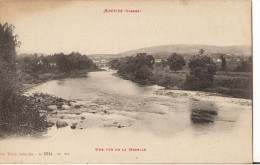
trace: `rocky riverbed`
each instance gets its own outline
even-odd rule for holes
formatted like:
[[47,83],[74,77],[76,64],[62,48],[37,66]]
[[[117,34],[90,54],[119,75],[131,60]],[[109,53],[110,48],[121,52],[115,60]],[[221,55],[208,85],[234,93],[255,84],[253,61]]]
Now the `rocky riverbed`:
[[[90,101],[77,99],[78,100],[68,100],[42,93],[35,93],[29,97],[33,100],[40,106],[42,110],[40,110],[41,115],[46,115],[48,122],[48,126],[54,126],[58,128],[65,127],[69,127],[72,129],[85,129],[90,127],[111,128],[119,128],[130,127],[140,120],[140,113],[150,115],[150,114],[163,115],[167,115],[169,112],[160,108],[160,106],[173,106],[173,104],[165,101],[156,108],[149,111],[138,109],[138,106],[147,106],[145,102],[141,103],[136,102],[136,105],[133,104],[127,107],[127,102],[124,106],[122,102],[108,102],[101,100]],[[158,89],[154,91],[153,103],[158,98],[162,101],[159,97],[172,98],[179,103],[188,104],[191,106],[192,112],[191,117],[194,117],[196,121],[203,123],[205,121],[213,122],[221,119],[215,119],[218,109],[223,109],[223,107],[227,107],[234,108],[239,107],[239,109],[249,109],[252,104],[252,100],[233,98],[223,97],[218,94],[192,91],[169,90]],[[120,105],[124,107],[123,109],[119,110]],[[226,121],[232,122],[232,119],[227,119]],[[123,101],[126,98],[122,98]]]

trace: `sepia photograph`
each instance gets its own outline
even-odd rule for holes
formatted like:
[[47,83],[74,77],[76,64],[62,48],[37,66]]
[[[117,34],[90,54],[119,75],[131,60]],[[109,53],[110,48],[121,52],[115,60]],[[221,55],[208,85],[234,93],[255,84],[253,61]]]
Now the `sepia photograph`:
[[0,163],[39,164],[60,163],[64,164],[123,163],[253,163],[253,114],[252,110],[253,88],[253,69],[251,0],[221,0],[217,1],[203,0],[122,0],[47,0],[1,0],[0,5]]

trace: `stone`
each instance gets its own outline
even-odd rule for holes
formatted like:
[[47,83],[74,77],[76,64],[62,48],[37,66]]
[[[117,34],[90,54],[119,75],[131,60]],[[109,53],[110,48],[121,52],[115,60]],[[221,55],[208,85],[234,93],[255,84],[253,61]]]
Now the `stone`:
[[76,125],[79,123],[72,123],[71,128],[72,129],[76,129]]
[[57,128],[65,127],[69,125],[64,121],[57,120],[56,125]]
[[71,128],[72,129],[76,129],[76,125],[72,125]]

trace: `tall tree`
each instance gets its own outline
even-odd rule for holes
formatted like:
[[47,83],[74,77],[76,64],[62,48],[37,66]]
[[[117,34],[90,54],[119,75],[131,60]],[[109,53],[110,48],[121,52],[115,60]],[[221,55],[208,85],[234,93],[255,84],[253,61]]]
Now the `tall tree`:
[[213,84],[214,76],[216,73],[217,68],[216,65],[210,57],[206,55],[204,55],[198,54],[200,55],[195,55],[190,58],[188,64],[189,69],[189,73],[186,78],[186,88],[197,90],[203,89],[209,87]]
[[221,66],[221,70],[224,71],[226,70],[226,59],[225,55],[221,55],[220,58],[222,61]]
[[22,89],[17,78],[16,69],[16,54],[15,50],[19,43],[17,40],[15,35],[13,35],[14,26],[6,24],[2,25],[0,22],[0,136],[7,134],[31,134],[40,131],[44,131],[46,128],[46,124],[45,117],[41,117],[38,110],[36,105],[32,104],[26,96],[22,95]]

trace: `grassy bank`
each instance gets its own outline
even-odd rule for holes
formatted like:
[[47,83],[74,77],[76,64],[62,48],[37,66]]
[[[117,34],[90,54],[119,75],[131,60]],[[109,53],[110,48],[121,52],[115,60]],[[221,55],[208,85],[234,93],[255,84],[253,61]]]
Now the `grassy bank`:
[[[201,91],[209,92],[218,93],[222,94],[226,96],[229,96],[237,98],[241,98],[252,99],[252,73],[248,72],[239,72],[221,71],[217,71],[216,75],[214,77],[214,82],[212,87],[206,88]],[[167,67],[163,68],[159,67],[155,67],[154,70],[154,76],[156,84],[164,87],[167,89],[185,89],[184,83],[185,83],[186,76],[188,72],[188,70],[187,69],[180,71],[176,72],[172,71]]]
[[[240,98],[252,99],[252,73],[250,72],[239,72],[221,71],[217,71],[217,73],[214,77],[214,82],[212,87],[206,88],[200,91],[218,93],[224,95],[222,96],[227,96],[231,97]],[[169,67],[161,67],[155,66],[153,72],[153,78],[143,81],[138,80],[133,76],[124,74],[120,74],[120,77],[136,82],[143,85],[157,85],[165,87],[165,89],[173,89],[178,90],[176,89],[186,90],[184,85],[185,83],[186,76],[188,73],[188,69],[184,67],[184,70],[175,72],[170,70]]]

